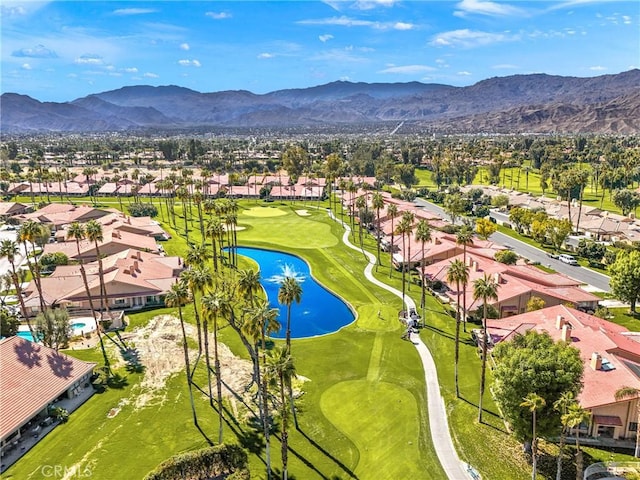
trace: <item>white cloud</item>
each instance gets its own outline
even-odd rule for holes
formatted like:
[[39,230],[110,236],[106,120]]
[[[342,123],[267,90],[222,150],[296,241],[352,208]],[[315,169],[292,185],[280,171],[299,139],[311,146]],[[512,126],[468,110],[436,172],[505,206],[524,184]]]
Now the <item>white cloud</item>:
[[26,63],[25,63],[20,67],[24,70],[31,70],[32,68],[30,64]]
[[624,15],[622,17],[624,25],[625,24],[630,25],[632,23],[631,18],[630,16]]
[[396,30],[411,30],[416,27],[415,26],[414,24],[403,22],[396,22],[393,27]]
[[475,14],[491,16],[508,16],[525,15],[524,11],[518,8],[506,4],[489,1],[477,0],[463,0],[455,6],[459,9],[454,12],[455,16],[463,17],[469,14]]
[[456,73],[458,74],[456,75],[463,76],[468,76],[473,75],[469,72],[467,71],[460,71]]
[[258,54],[257,58],[262,59],[267,59],[274,58],[275,56],[274,54],[266,52],[265,52]]
[[101,65],[103,64],[103,60],[101,56],[92,54],[85,54],[81,56],[76,58],[75,61],[76,64]]
[[423,65],[407,65],[403,66],[391,66],[382,70],[381,70],[376,73],[389,74],[403,74],[412,75],[419,74],[436,70],[434,67]]
[[135,67],[127,67],[129,68],[124,68],[124,72],[129,73],[138,73],[138,69]]
[[154,9],[144,8],[125,8],[123,9],[118,9],[113,11],[113,14],[119,16],[141,15],[144,14],[156,13],[158,11]]
[[446,46],[472,48],[473,47],[482,46],[514,40],[516,37],[506,35],[506,34],[484,32],[482,31],[475,31],[467,29],[461,29],[441,33],[432,37],[430,44],[434,46]]
[[324,43],[325,42],[334,38],[334,36],[330,34],[323,34],[325,35],[321,35],[318,37],[320,41]]
[[311,58],[311,60],[318,61],[324,61],[340,63],[363,63],[368,61],[368,59],[363,57],[359,56],[353,54],[353,47],[347,47],[343,49],[334,49],[320,53]]
[[225,12],[206,12],[205,15],[213,19],[218,20],[227,19],[232,17],[233,16],[229,13]]
[[359,10],[369,10],[374,9],[378,7],[387,7],[385,8],[392,7],[398,0],[359,0],[354,3],[352,7]]
[[181,43],[179,47],[180,49],[186,51],[190,50],[190,45],[187,43]]
[[147,72],[143,74],[144,79],[145,78],[159,78],[159,75],[149,72]]
[[40,44],[32,48],[23,48],[12,52],[11,56],[16,57],[42,58],[57,58],[57,54],[53,51]]
[[511,64],[498,64],[491,66],[492,69],[503,70],[518,69],[519,67],[515,65]]
[[594,71],[603,71],[607,70],[607,68],[603,66],[599,66],[593,66],[589,67],[589,70]]
[[201,63],[198,60],[194,59],[182,59],[178,61],[178,65],[190,67],[192,66],[195,67],[201,67]]

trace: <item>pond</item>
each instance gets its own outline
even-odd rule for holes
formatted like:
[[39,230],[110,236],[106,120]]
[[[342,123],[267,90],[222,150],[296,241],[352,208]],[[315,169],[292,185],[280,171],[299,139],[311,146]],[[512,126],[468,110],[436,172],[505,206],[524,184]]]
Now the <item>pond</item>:
[[299,257],[282,252],[248,247],[237,247],[237,254],[251,258],[259,264],[261,282],[271,306],[280,310],[279,320],[282,328],[272,336],[276,338],[286,338],[287,306],[278,304],[278,291],[285,277],[292,276],[300,283],[302,291],[300,304],[294,302],[291,307],[291,338],[297,338],[310,337],[334,332],[354,321],[355,317],[353,313],[346,303],[317,282],[311,275],[309,265]]

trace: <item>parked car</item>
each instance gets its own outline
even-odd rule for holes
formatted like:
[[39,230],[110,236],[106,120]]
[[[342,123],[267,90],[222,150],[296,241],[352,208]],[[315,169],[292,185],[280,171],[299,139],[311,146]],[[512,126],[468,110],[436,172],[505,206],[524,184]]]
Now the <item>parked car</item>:
[[565,254],[559,254],[558,259],[564,263],[571,265],[578,265],[578,263],[576,259],[571,255]]
[[553,253],[547,253],[547,256],[553,259],[558,259],[558,255]]

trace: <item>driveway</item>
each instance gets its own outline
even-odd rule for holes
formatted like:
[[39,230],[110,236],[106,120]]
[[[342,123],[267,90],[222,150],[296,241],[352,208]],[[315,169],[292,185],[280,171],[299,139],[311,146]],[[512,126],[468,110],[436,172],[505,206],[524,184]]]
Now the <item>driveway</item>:
[[[610,292],[609,277],[605,275],[583,267],[577,266],[572,266],[564,263],[559,260],[550,258],[545,251],[504,234],[496,232],[489,238],[496,244],[509,247],[519,255],[532,261],[542,264],[581,282],[592,286],[599,290],[606,292]],[[441,207],[425,200],[418,198],[413,202],[417,205],[430,212],[437,214],[446,220],[451,220]]]

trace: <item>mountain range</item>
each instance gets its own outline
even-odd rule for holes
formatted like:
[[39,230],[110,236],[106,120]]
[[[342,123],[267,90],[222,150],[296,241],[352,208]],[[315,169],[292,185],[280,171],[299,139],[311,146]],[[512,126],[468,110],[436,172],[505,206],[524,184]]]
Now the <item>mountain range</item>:
[[398,134],[413,132],[452,133],[573,133],[640,134],[640,70],[634,69],[623,73],[584,78],[533,74],[491,78],[466,87],[419,83],[358,83],[339,81],[309,88],[281,90],[258,95],[244,90],[203,93],[177,86],[132,86],[90,95],[65,103],[42,102],[25,95],[6,93],[0,97],[0,128],[3,133],[157,131],[229,128],[303,128],[307,131],[322,131],[328,128],[364,131],[386,125]]

